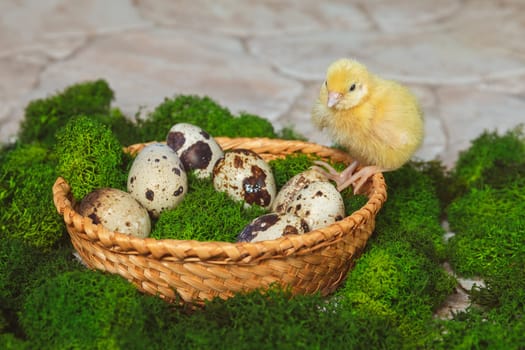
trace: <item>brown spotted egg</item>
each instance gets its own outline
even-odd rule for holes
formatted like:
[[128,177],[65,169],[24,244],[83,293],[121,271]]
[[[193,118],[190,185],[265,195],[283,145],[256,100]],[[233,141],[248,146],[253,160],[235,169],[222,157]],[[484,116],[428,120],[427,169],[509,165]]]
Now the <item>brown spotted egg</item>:
[[305,220],[293,214],[285,214],[281,215],[276,213],[270,213],[261,216],[255,219],[243,229],[237,238],[237,242],[255,242],[276,239],[283,236],[291,234],[302,234],[310,231],[309,227]]
[[224,154],[222,149],[216,141],[205,131],[199,127],[188,123],[179,123],[172,126],[167,136],[166,143],[170,147],[177,153],[187,171],[194,170],[197,178],[209,178],[213,172],[213,168],[216,163]]
[[187,175],[181,161],[175,152],[169,146],[159,143],[154,143],[146,146],[141,150],[134,160],[128,175],[127,188],[128,192],[148,210],[153,217],[158,217],[162,211],[176,207],[183,199],[188,190]]
[[274,177],[270,166],[256,153],[250,150],[242,149],[236,149],[225,153],[223,158],[218,161],[214,168],[213,175],[213,182],[214,188],[218,191],[227,193],[232,199],[240,201],[244,201],[247,206],[255,204],[266,208],[270,207],[276,195],[276,186]]
[[143,238],[149,235],[151,228],[151,224],[149,215],[146,209],[128,193],[117,189],[109,188],[102,188],[94,191],[85,196],[79,204],[78,211],[81,215],[91,218],[94,224],[101,224],[111,231],[116,231],[125,234],[137,236]]
[[286,210],[286,212],[294,214],[304,219],[308,224],[311,230],[314,230],[328,226],[335,222],[344,218],[345,210],[343,199],[341,195],[334,186],[329,182],[324,182],[320,181],[311,183],[302,188],[297,194]]
[[309,169],[305,171],[296,175],[288,180],[282,187],[278,193],[272,205],[272,211],[279,213],[285,213],[289,205],[294,199],[300,190],[301,190],[306,186],[314,182],[323,181],[329,181],[324,175],[314,169]]

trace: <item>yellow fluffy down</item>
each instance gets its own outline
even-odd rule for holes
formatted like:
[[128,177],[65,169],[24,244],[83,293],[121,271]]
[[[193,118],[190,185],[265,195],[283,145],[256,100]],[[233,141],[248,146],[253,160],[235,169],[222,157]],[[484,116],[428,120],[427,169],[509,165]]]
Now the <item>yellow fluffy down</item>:
[[[423,139],[423,118],[421,110],[415,97],[407,88],[395,82],[382,79],[372,74],[361,64],[355,61],[347,59],[342,59],[333,63],[328,69],[326,80],[321,87],[319,97],[312,111],[312,122],[321,129],[326,128],[335,143],[339,144],[347,149],[348,153],[362,165],[375,165],[385,170],[395,170],[408,161],[421,144]],[[336,96],[338,102],[332,107],[327,106],[329,95]]]

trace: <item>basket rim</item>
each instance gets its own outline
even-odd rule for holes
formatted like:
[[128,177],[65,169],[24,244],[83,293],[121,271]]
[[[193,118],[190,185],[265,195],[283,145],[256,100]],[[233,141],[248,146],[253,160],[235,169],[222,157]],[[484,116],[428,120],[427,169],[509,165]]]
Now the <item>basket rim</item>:
[[[241,263],[248,264],[271,258],[304,254],[337,242],[367,221],[374,218],[387,198],[386,185],[382,173],[376,173],[363,189],[368,198],[366,204],[346,217],[326,227],[298,235],[288,235],[272,240],[253,242],[230,242],[142,238],[129,235],[107,229],[101,224],[94,224],[90,217],[84,217],[74,210],[71,198],[71,187],[63,177],[58,176],[53,187],[53,200],[58,213],[62,215],[69,233],[101,245],[105,248],[125,255],[148,255],[158,260],[183,262],[198,261],[219,264]],[[242,138],[214,137],[224,150],[239,148],[258,149],[258,153],[268,153],[273,154],[275,146],[287,153],[314,153],[319,156],[350,164],[352,160],[349,155],[340,150],[306,141],[273,139],[267,138]],[[153,141],[128,146],[123,149],[132,155],[148,144],[161,142]]]

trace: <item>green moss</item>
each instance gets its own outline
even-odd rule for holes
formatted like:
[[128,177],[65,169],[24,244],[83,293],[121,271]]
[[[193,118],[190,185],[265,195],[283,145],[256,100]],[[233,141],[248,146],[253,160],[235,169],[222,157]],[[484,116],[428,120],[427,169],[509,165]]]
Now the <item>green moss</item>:
[[[239,295],[225,302],[217,300],[208,303],[201,316],[208,320],[218,319],[217,330],[224,335],[215,333],[215,337],[210,339],[209,347],[218,347],[242,349],[249,349],[255,344],[262,349],[273,349],[281,347],[290,348],[318,348],[329,339],[329,334],[333,332],[333,328],[341,328],[336,322],[331,322],[328,315],[324,314],[320,309],[324,304],[320,296],[292,298],[290,293],[276,287],[264,292],[256,291]],[[325,312],[329,312],[333,309],[327,304]]]
[[133,347],[144,336],[142,332],[145,321],[140,294],[133,285],[117,275],[108,275],[96,271],[87,270],[67,272],[49,279],[32,290],[27,297],[20,318],[25,332],[35,348],[44,349],[112,349]]
[[354,269],[349,275],[343,287],[339,289],[338,294],[343,298],[343,302],[352,310],[357,310],[364,315],[373,315],[381,318],[401,336],[405,345],[410,344],[416,348],[424,346],[434,337],[434,330],[429,326],[435,311],[452,291],[455,284],[452,278],[447,275],[441,267],[433,262],[424,255],[416,251],[406,242],[387,242],[380,245],[374,245],[358,260]]
[[249,137],[276,137],[272,124],[268,121],[260,117],[244,113],[237,117],[233,116],[229,110],[221,106],[208,97],[204,97],[180,95],[170,99],[166,98],[164,102],[157,107],[146,119],[139,122],[139,126],[142,134],[142,141],[150,141],[154,140],[159,141],[165,140],[169,130],[174,124],[183,122],[196,125],[207,131],[211,136],[223,136],[236,137],[240,136]]
[[30,145],[18,144],[2,152],[0,167],[0,205],[3,209],[0,213],[0,237],[19,238],[32,245],[44,249],[49,249],[63,237],[63,226],[61,220],[57,217],[53,202],[51,189],[56,179],[55,168],[56,160],[52,152],[41,145],[35,143]]
[[209,179],[199,179],[190,173],[188,192],[182,203],[176,208],[162,212],[149,237],[160,239],[164,238],[190,240],[235,242],[238,234],[252,220],[266,212],[263,208],[256,206],[245,208],[243,203],[234,201],[226,194],[215,190],[212,183]]
[[341,193],[342,195],[345,207],[345,213],[348,217],[350,215],[357,210],[358,210],[364,206],[367,202],[369,198],[363,195],[353,195],[351,187],[350,189],[345,190]]
[[494,167],[484,170],[482,175],[485,185],[496,189],[511,186],[525,187],[525,158],[520,161],[522,162],[512,163],[508,163],[498,160],[494,160]]
[[457,234],[450,239],[450,260],[455,270],[459,273],[467,276],[478,275],[485,276],[506,268],[509,260],[515,256],[524,254],[525,238],[525,187],[519,186],[508,187],[495,190],[489,187],[480,190],[472,189],[469,193],[453,202],[448,209],[448,214],[451,230]]
[[409,163],[430,182],[435,192],[440,204],[441,217],[445,218],[445,209],[456,196],[465,189],[456,182],[451,175],[451,170],[446,168],[441,161],[437,160],[427,161],[418,161],[414,160]]
[[3,237],[0,241],[0,305],[5,314],[14,314],[19,310],[24,289],[31,277],[37,262],[41,262],[39,257],[43,254],[38,250],[22,241]]
[[341,295],[354,294],[358,292],[367,294],[371,299],[378,301],[398,312],[404,313],[411,310],[419,310],[424,315],[431,316],[433,310],[438,307],[452,290],[453,286],[453,281],[443,270],[424,255],[411,248],[407,242],[389,242],[379,245],[374,245],[360,258],[341,291]]
[[471,292],[471,298],[474,303],[484,308],[484,310],[493,310],[504,316],[508,320],[518,320],[525,317],[525,254],[522,253],[509,258],[504,268],[498,270],[484,278],[485,283],[484,287],[475,286]]
[[8,326],[8,322],[3,310],[0,310],[0,334],[2,333],[6,333],[6,330]]
[[[455,200],[450,203],[447,209],[448,219],[451,230],[457,234],[449,240],[448,254],[452,267],[460,274],[466,276],[480,275],[485,278],[491,278],[508,269],[509,260],[513,260],[524,253],[521,248],[525,242],[525,224],[522,213],[525,208],[523,199],[525,195],[525,139],[522,125],[501,135],[495,132],[485,132],[473,141],[469,149],[461,153],[452,175],[458,189]],[[523,276],[514,275],[508,278],[522,278]]]
[[486,131],[472,142],[471,146],[468,150],[461,152],[453,172],[453,176],[456,181],[467,188],[473,186],[478,187],[483,186],[485,179],[483,175],[505,164],[511,164],[522,163],[525,158],[525,137],[523,129],[523,124],[501,135],[494,131],[490,132]]
[[22,143],[40,142],[49,146],[53,145],[56,141],[55,134],[57,130],[65,126],[72,117],[79,115],[87,115],[105,125],[112,130],[121,143],[125,145],[142,142],[141,133],[134,120],[129,119],[117,108],[109,107],[115,95],[105,80],[97,80],[84,82],[70,86],[65,89],[45,98],[32,101],[27,105],[19,133],[19,138]]
[[22,339],[16,337],[14,334],[10,333],[3,333],[1,334],[0,335],[0,347],[1,349],[10,350],[18,350],[33,349],[33,348],[30,343]]
[[291,127],[283,127],[278,133],[278,138],[288,140],[293,140],[308,141],[308,139],[303,135],[299,133]]
[[221,133],[216,133],[217,136],[241,137],[266,137],[273,138],[277,137],[272,124],[268,120],[256,115],[242,112],[236,117],[234,116],[230,121],[230,127]]
[[47,280],[64,272],[82,268],[81,265],[73,258],[71,244],[63,244],[54,247],[55,249],[45,252],[21,240],[3,237],[0,240],[0,310],[6,318],[6,329],[16,334],[21,333],[17,315],[20,312],[24,299],[34,288]]
[[88,114],[91,118],[100,122],[110,128],[113,133],[122,145],[131,145],[137,143],[144,142],[141,131],[135,120],[131,120],[127,117],[117,108],[113,108],[104,114]]
[[86,195],[97,188],[108,187],[124,189],[127,176],[123,167],[123,153],[121,145],[109,128],[97,121],[86,116],[80,116],[71,119],[64,128],[60,129],[57,133],[56,153],[58,158],[57,173],[66,179],[72,188],[72,193],[75,199],[80,200]]
[[456,234],[449,241],[449,259],[456,272],[464,276],[478,275],[484,279],[486,287],[474,287],[471,293],[471,300],[480,307],[471,306],[466,312],[458,314],[453,320],[442,325],[444,337],[443,348],[493,348],[498,349],[521,348],[525,346],[525,260],[525,222],[523,214],[525,207],[525,183],[523,179],[525,166],[525,139],[520,127],[501,136],[495,133],[485,133],[473,141],[473,146],[460,157],[455,174],[456,178],[471,185],[446,208],[451,229]]
[[54,160],[54,155],[50,152],[49,148],[42,144],[36,142],[31,144],[17,143],[7,148],[4,148],[0,154],[0,158],[2,169],[9,174],[16,174],[24,172],[25,168],[29,167],[35,163],[49,163],[53,164]]
[[110,103],[114,96],[113,92],[105,81],[101,80],[96,81],[81,83],[70,86],[63,91],[47,98],[31,101],[26,108],[24,120],[22,121],[19,136],[20,141],[24,143],[30,143],[36,141],[40,141],[48,145],[52,145],[55,140],[55,131],[65,125],[72,116],[83,114],[105,114],[109,113]]
[[344,308],[343,317],[347,318],[346,312],[350,314],[350,318],[355,320],[352,326],[354,330],[349,332],[355,333],[355,337],[360,338],[359,345],[355,348],[369,348],[367,342],[372,342],[370,348],[395,349],[419,349],[432,348],[431,345],[436,336],[436,329],[431,326],[430,317],[426,314],[415,316],[414,314],[421,311],[417,309],[401,312],[394,309],[391,305],[360,291],[353,291],[348,293],[342,301]]
[[469,308],[466,312],[462,312],[456,315],[453,320],[441,322],[441,337],[440,341],[436,343],[435,349],[525,349],[525,318],[509,321],[494,312],[485,313],[478,309],[474,308]]
[[293,296],[287,291],[275,286],[265,291],[257,290],[245,293],[240,293],[227,300],[216,299],[207,303],[205,307],[189,314],[179,312],[171,313],[169,319],[164,320],[160,340],[150,344],[150,348],[165,348],[173,344],[186,349],[251,349],[255,347],[259,349],[322,349],[387,348],[401,348],[404,340],[399,335],[395,328],[391,328],[385,318],[342,308],[339,302],[328,301],[318,295],[299,295]]
[[433,178],[419,170],[420,163],[409,163],[396,171],[384,173],[385,179],[388,186],[388,198],[376,219],[376,225],[375,234],[371,240],[372,244],[376,243],[380,244],[393,241],[406,241],[415,249],[423,253],[437,263],[445,257],[445,247],[443,239],[444,230],[440,225],[441,207],[434,184]]
[[279,189],[290,179],[294,176],[309,169],[313,165],[313,161],[320,159],[314,156],[308,155],[301,153],[293,153],[281,159],[277,159],[269,161],[269,165],[271,166],[274,176],[277,188]]
[[[74,130],[65,140],[69,141],[68,162],[81,161],[68,169],[77,176],[75,188],[94,189],[102,184],[89,184],[92,179],[113,178],[116,187],[124,187],[129,157],[119,153],[120,145],[153,140],[163,140],[172,124],[183,122],[199,125],[215,136],[276,136],[270,123],[262,118],[244,113],[237,116],[207,97],[181,96],[165,100],[147,119],[130,122],[117,108],[109,109],[113,93],[104,81],[75,85],[50,98],[32,102],[27,108],[19,144],[0,151],[0,348],[142,348],[163,349],[172,347],[205,349],[282,348],[370,348],[395,349],[436,348],[524,348],[525,270],[523,220],[525,153],[523,129],[518,128],[501,135],[486,132],[474,141],[470,149],[462,153],[456,167],[450,173],[438,162],[413,162],[394,172],[385,173],[389,199],[377,217],[376,230],[365,251],[343,285],[333,297],[295,296],[277,288],[238,294],[227,300],[212,300],[203,308],[192,312],[167,304],[159,298],[140,295],[133,286],[119,277],[86,270],[72,259],[70,244],[63,244],[64,226],[51,201],[51,187],[55,179],[57,159],[52,145],[58,128]],[[185,213],[178,216],[169,212],[156,223],[157,232],[174,234],[173,238],[232,241],[245,224],[260,213],[249,213],[223,195],[214,191],[210,182],[190,179],[190,192],[180,208]],[[439,266],[446,254],[461,274],[481,274],[487,286],[473,289],[471,298],[480,308],[472,307],[448,321],[435,321],[431,314],[452,290],[453,282]],[[309,167],[313,157],[294,155],[271,163],[279,188],[291,177]],[[447,212],[451,227],[456,233],[445,250],[440,223],[444,207],[449,206]],[[366,199],[347,190],[342,193],[348,214],[363,205]],[[108,150],[115,150],[114,157],[98,157],[104,141]],[[282,138],[301,138],[290,130],[277,135]],[[121,175],[101,175],[97,171],[108,168]],[[88,119],[82,127],[70,125],[82,118]],[[82,169],[87,175],[83,179],[74,169]],[[79,145],[89,148],[79,152]]]
[[441,323],[441,329],[443,336],[443,340],[440,344],[442,349],[459,348],[520,349],[525,347],[525,287],[525,254],[520,246],[521,252],[510,257],[505,258],[505,262],[501,261],[499,269],[495,269],[484,276],[486,287],[473,287],[470,297],[475,306],[472,306],[465,311],[455,315],[453,320]]

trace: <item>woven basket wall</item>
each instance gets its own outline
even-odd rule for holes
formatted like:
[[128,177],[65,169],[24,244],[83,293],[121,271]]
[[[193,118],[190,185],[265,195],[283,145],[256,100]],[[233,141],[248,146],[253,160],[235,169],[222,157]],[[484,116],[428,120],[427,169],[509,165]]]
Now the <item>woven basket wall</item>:
[[[382,174],[376,174],[363,188],[362,193],[370,198],[364,206],[347,217],[327,227],[301,235],[290,235],[274,240],[251,243],[203,242],[184,240],[158,240],[151,238],[142,239],[110,231],[101,225],[94,225],[90,219],[77,213],[71,200],[70,185],[62,178],[58,178],[53,187],[54,202],[58,212],[62,215],[74,247],[89,267],[121,275],[133,283],[141,290],[149,294],[158,295],[170,301],[199,303],[215,297],[228,298],[236,292],[265,287],[275,282],[290,287],[293,293],[314,293],[319,291],[324,295],[333,292],[342,281],[363,249],[375,226],[375,217],[386,199],[386,186]],[[307,142],[256,138],[231,138],[217,137],[217,141],[225,150],[237,148],[251,149],[268,161],[296,152],[319,155],[323,158],[350,164],[352,160],[345,152]],[[140,151],[146,144],[137,144],[127,148],[127,152],[134,154]]]

